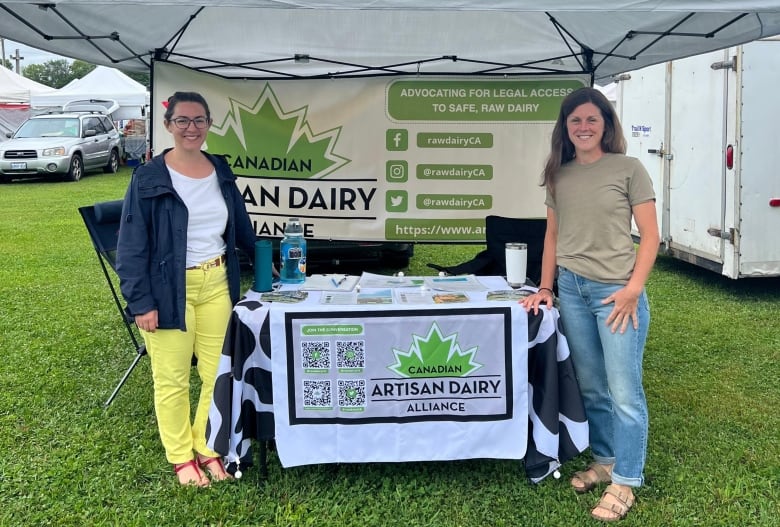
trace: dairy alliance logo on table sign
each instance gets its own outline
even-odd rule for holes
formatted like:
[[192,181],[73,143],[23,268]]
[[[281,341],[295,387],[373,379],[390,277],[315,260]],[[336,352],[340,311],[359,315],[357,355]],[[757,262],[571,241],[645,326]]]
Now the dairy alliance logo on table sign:
[[[490,399],[500,399],[506,394],[503,375],[473,375],[485,366],[475,360],[479,349],[478,345],[467,349],[461,349],[457,333],[445,336],[435,320],[425,335],[412,334],[412,342],[408,349],[391,348],[395,362],[386,367],[399,378],[374,378],[369,381],[370,391],[362,400],[374,405],[386,405],[395,406],[397,415],[413,416],[418,415],[467,415],[475,410],[469,407],[470,402],[481,404]],[[361,396],[356,392],[355,397]]]
[[[386,397],[431,396],[460,398],[471,395],[497,394],[500,384],[499,380],[467,379],[469,375],[481,368],[482,364],[475,362],[474,358],[478,351],[477,346],[467,350],[461,350],[455,334],[444,337],[435,321],[426,336],[412,335],[413,342],[408,351],[392,348],[397,362],[388,368],[409,381],[377,383],[371,395],[378,400]],[[465,411],[463,400],[437,400],[433,401],[410,401],[406,412],[445,411]]]

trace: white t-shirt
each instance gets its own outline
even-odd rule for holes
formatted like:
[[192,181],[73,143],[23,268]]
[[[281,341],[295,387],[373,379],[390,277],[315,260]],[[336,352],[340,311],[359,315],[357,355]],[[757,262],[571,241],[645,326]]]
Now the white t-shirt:
[[215,172],[204,178],[199,179],[188,177],[174,170],[168,166],[174,188],[184,202],[188,210],[187,251],[186,266],[190,267],[216,258],[225,253],[226,245],[223,236],[226,229],[228,217],[227,207],[220,190],[217,177]]

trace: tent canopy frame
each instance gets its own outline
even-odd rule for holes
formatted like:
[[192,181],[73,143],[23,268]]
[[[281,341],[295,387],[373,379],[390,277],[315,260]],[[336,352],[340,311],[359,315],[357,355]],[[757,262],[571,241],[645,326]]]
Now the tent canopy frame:
[[[491,75],[502,76],[588,74],[593,79],[606,79],[638,67],[721,48],[780,33],[780,2],[756,1],[614,2],[510,2],[498,0],[483,2],[417,2],[411,7],[404,1],[301,1],[293,3],[276,0],[216,2],[157,1],[124,1],[119,6],[107,1],[61,0],[50,3],[12,1],[0,4],[0,11],[10,16],[0,18],[0,34],[38,48],[65,52],[86,60],[132,71],[149,71],[153,61],[166,61],[225,78],[288,79],[310,79],[413,75]],[[406,55],[385,49],[370,56],[365,39],[350,48],[348,39],[323,43],[320,48],[278,51],[288,44],[276,42],[270,52],[248,49],[264,47],[263,33],[243,51],[228,43],[217,51],[209,42],[218,42],[218,36],[203,32],[223,16],[240,32],[260,20],[287,21],[312,16],[312,12],[327,14],[329,20],[384,22],[401,16],[403,22],[424,24],[445,17],[475,16],[492,21],[514,16],[502,30],[504,36],[531,32],[533,25],[546,25],[538,30],[540,42],[531,53],[529,44],[537,34],[509,41],[497,60],[482,56],[491,52],[488,45],[474,42],[474,56],[469,56],[470,46],[454,37],[453,53],[427,53],[421,46],[425,39],[415,42]],[[168,37],[130,24],[131,15],[115,21],[116,27],[107,34],[105,22],[123,7],[130,13],[144,8],[146,18],[169,17],[172,24],[160,26],[169,31]],[[290,48],[311,46],[318,35],[304,38],[290,31]],[[599,34],[593,24],[602,23],[609,38],[593,38]],[[371,29],[361,29],[360,39],[370,38]],[[241,21],[236,10],[255,21]],[[301,31],[315,32],[314,26],[308,24]],[[208,42],[198,45],[195,37],[204,37]],[[387,60],[414,54],[409,60]],[[486,21],[485,36],[492,30]],[[331,34],[324,28],[318,36]],[[521,60],[504,60],[516,56]]]

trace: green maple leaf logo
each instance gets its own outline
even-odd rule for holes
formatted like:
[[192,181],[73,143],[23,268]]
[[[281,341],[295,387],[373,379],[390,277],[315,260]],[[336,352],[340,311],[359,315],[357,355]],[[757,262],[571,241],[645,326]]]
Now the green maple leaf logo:
[[231,98],[229,111],[221,123],[214,123],[207,136],[207,144],[210,152],[226,155],[235,174],[244,177],[282,177],[286,179],[319,179],[324,177],[350,162],[347,158],[337,155],[334,150],[341,131],[341,126],[315,134],[307,121],[308,106],[285,112],[272,89],[267,83],[255,103],[248,105]]
[[388,367],[402,377],[423,377],[427,378],[440,377],[464,377],[483,366],[473,360],[477,351],[477,347],[462,351],[456,340],[456,334],[443,337],[438,326],[434,321],[426,337],[413,335],[413,343],[408,351],[393,349],[397,363]]

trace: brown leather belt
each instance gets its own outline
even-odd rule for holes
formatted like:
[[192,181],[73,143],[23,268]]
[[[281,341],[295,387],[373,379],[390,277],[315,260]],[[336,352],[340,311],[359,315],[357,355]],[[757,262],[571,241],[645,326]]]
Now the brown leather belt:
[[186,270],[194,270],[199,269],[206,270],[212,268],[221,266],[225,264],[225,255],[220,255],[220,256],[212,260],[207,261],[195,266],[187,267]]

